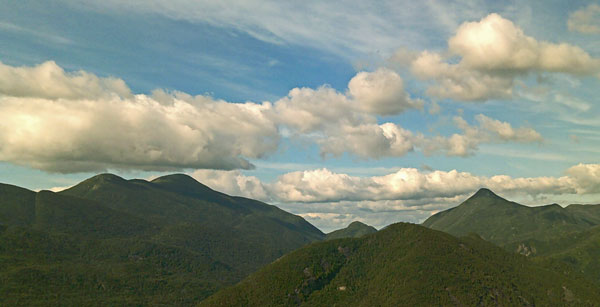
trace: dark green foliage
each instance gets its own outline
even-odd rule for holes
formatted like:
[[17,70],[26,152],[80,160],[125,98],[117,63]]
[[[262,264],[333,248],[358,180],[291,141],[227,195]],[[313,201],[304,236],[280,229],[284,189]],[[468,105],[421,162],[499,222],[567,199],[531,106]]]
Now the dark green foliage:
[[568,305],[592,306],[600,300],[600,295],[597,287],[568,270],[555,272],[520,255],[509,253],[475,236],[458,239],[447,234],[417,225],[398,223],[390,226],[372,235],[351,239],[341,239],[315,243],[287,255],[251,275],[236,286],[224,289],[202,302],[200,306],[275,306],[296,305],[319,306],[379,306],[502,305],[506,306],[525,305],[551,306]]
[[38,193],[12,186],[0,184],[0,305],[171,305],[189,305],[199,301],[224,286],[233,284],[259,268],[288,252],[313,241],[322,239],[325,235],[303,219],[272,206],[253,200],[230,196],[214,191],[185,175],[174,175],[162,177],[150,182],[143,180],[127,180],[111,174],[103,174],[91,178],[69,189],[59,193],[44,191]]
[[351,223],[348,227],[331,232],[326,235],[326,240],[338,239],[343,238],[357,238],[369,234],[377,232],[377,230],[373,227],[357,221]]
[[579,272],[600,284],[600,226],[596,226],[586,231],[575,233],[544,241],[533,239],[527,240],[518,244],[507,245],[507,249],[529,252],[529,255],[538,259],[535,260],[542,261],[555,260],[560,261],[566,264],[571,268]]

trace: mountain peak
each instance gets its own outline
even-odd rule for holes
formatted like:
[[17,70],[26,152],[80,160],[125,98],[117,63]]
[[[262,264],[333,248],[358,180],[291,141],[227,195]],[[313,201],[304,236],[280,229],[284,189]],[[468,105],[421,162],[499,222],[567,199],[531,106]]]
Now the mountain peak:
[[155,179],[151,181],[154,184],[161,188],[189,196],[206,198],[207,197],[214,200],[216,200],[212,198],[216,197],[220,200],[220,193],[213,190],[207,186],[199,182],[191,176],[184,174],[170,174]]
[[192,177],[186,174],[178,173],[176,174],[172,174],[159,177],[151,181],[151,182],[156,183],[167,183],[190,184],[200,184],[199,182]]
[[489,189],[485,188],[480,188],[476,193],[471,196],[471,200],[473,198],[478,198],[482,197],[489,198],[500,198],[500,197]]
[[89,178],[78,184],[69,189],[70,190],[76,187],[84,187],[93,188],[91,187],[97,188],[101,186],[109,185],[114,184],[118,184],[118,185],[128,182],[125,179],[114,174],[108,173],[102,173]]
[[365,226],[369,227],[369,226],[359,221],[355,221],[351,222],[348,226],[348,228],[353,227],[360,227]]
[[377,229],[373,227],[358,221],[354,221],[345,228],[334,231],[326,235],[326,240],[336,239],[343,238],[360,237],[364,235],[372,233],[377,232]]
[[102,173],[89,178],[85,181],[104,182],[121,182],[126,181],[125,179],[114,174],[110,173]]

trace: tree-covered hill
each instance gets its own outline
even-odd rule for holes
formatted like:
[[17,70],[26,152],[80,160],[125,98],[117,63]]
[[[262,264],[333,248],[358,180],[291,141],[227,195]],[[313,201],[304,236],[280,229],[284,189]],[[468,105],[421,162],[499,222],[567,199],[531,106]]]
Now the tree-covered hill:
[[224,286],[233,284],[264,265],[301,246],[324,238],[324,234],[302,218],[261,202],[216,192],[185,175],[171,175],[152,180],[127,180],[111,174],[101,174],[60,193],[47,191],[36,192],[0,183],[0,305],[89,305],[194,304]]
[[295,305],[318,306],[472,306],[487,305],[514,306],[559,306],[563,305],[592,306],[600,301],[600,293],[596,286],[568,270],[554,271],[532,261],[524,256],[507,252],[475,236],[459,239],[448,234],[418,225],[399,223],[362,238],[341,239],[315,243],[288,254],[251,275],[235,286],[224,289],[202,302],[200,306],[288,306]]

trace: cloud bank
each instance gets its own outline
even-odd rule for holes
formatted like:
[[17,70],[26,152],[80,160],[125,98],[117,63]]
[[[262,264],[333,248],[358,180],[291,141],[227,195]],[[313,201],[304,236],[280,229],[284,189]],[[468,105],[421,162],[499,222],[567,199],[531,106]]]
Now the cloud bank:
[[196,179],[217,190],[230,194],[239,195],[276,203],[281,207],[301,215],[318,226],[332,229],[344,227],[353,220],[360,220],[379,227],[401,220],[416,222],[421,222],[430,215],[457,205],[477,189],[487,187],[500,194],[515,197],[528,197],[539,199],[554,195],[580,195],[600,193],[600,164],[578,164],[568,169],[563,177],[513,177],[504,175],[488,176],[480,176],[455,170],[447,171],[422,171],[412,168],[403,168],[383,176],[360,177],[334,172],[326,168],[286,173],[271,182],[263,182],[252,176],[245,176],[239,171],[198,170],[190,174]]

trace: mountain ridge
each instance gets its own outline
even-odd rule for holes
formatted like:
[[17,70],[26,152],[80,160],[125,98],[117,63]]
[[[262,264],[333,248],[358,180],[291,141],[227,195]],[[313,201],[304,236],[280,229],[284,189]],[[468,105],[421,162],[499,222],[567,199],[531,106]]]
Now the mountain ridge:
[[139,179],[126,180],[114,174],[104,173],[89,178],[61,192],[43,191],[36,192],[0,183],[0,260],[7,266],[0,266],[0,280],[6,281],[0,286],[0,305],[16,305],[58,304],[85,305],[94,304],[123,305],[126,301],[133,305],[193,304],[225,286],[232,285],[260,267],[299,247],[324,238],[324,234],[301,217],[256,200],[231,196],[213,190],[186,175],[163,176],[150,181]]

